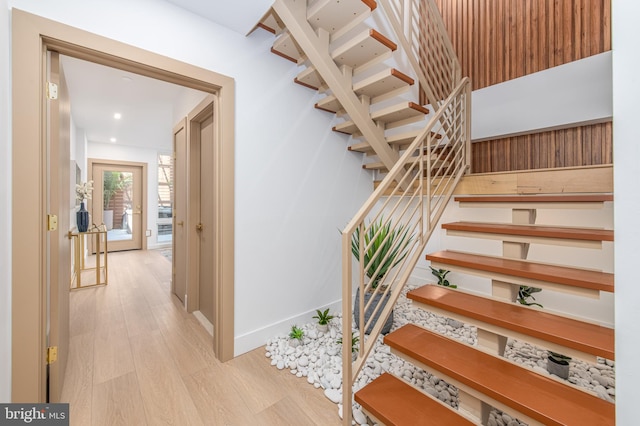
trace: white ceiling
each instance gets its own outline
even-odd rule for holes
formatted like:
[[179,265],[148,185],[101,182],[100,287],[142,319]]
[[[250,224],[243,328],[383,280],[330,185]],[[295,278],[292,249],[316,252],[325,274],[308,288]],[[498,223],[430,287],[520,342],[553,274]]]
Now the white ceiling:
[[[112,143],[121,145],[170,149],[175,107],[189,89],[172,84],[74,58],[64,56],[61,60],[69,91],[74,125],[84,130],[89,142]],[[114,113],[119,113],[123,116],[118,120],[114,118]],[[112,142],[110,138],[116,138],[116,143]]]
[[216,0],[167,0],[167,1],[193,13],[214,22],[231,29],[243,35],[247,34],[270,8],[274,0],[228,0],[224,1]]
[[[117,138],[115,144],[121,145],[170,149],[174,115],[173,111],[180,105],[180,100],[195,97],[188,94],[195,91],[172,84],[69,57],[62,57],[62,63],[69,90],[74,124],[85,131],[88,142],[111,143],[110,138]],[[209,1],[201,0],[167,0],[169,2],[216,23],[227,27],[244,35],[250,31],[272,4],[272,0]],[[122,113],[121,120],[113,119],[116,112]]]

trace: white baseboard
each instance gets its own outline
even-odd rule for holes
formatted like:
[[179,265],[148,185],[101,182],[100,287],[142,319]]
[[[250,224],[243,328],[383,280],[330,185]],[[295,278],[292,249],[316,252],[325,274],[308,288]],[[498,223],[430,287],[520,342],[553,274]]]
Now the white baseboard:
[[194,311],[193,314],[194,316],[201,324],[210,335],[213,336],[214,332],[214,328],[212,323],[199,311]]
[[[311,318],[316,314],[316,309],[314,309],[295,316],[290,317],[283,320],[235,337],[234,344],[234,356],[238,356],[265,345],[269,339],[279,335],[286,335],[289,331],[292,325],[296,324],[300,325],[315,321]],[[334,313],[342,313],[342,301],[339,300],[318,308],[324,310],[328,308]]]

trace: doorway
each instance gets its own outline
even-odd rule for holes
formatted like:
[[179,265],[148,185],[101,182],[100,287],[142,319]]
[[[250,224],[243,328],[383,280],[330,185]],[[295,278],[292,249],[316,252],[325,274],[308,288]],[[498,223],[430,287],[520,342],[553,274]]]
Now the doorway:
[[146,209],[146,188],[147,164],[141,163],[88,159],[88,174],[93,181],[94,190],[90,212],[92,216],[92,222],[99,225],[103,224],[107,230],[108,252],[127,250],[146,249],[146,238],[143,238],[143,231],[147,229]]
[[220,296],[218,288],[215,284],[219,279],[218,255],[220,231],[217,227],[219,211],[215,207],[219,198],[217,181],[216,156],[220,143],[217,137],[217,96],[210,95],[197,105],[188,116],[174,127],[175,177],[176,192],[174,216],[175,223],[173,267],[174,285],[173,292],[210,332],[215,335],[213,324],[223,319],[218,318],[217,301]]
[[[19,194],[12,204],[13,228],[21,230],[12,234],[12,401],[17,402],[44,402],[46,398],[45,354],[46,344],[48,255],[46,249],[48,214],[46,200],[48,196],[46,173],[41,163],[48,160],[46,119],[43,115],[46,89],[43,52],[51,51],[77,58],[216,94],[220,97],[217,132],[221,142],[215,157],[216,219],[215,229],[219,231],[217,235],[214,261],[217,266],[215,273],[216,316],[213,346],[217,357],[224,362],[234,357],[233,310],[234,256],[234,82],[231,78],[24,12],[13,8],[12,13],[12,80],[13,84],[12,187],[13,194]],[[57,215],[71,215],[71,206],[61,206]]]

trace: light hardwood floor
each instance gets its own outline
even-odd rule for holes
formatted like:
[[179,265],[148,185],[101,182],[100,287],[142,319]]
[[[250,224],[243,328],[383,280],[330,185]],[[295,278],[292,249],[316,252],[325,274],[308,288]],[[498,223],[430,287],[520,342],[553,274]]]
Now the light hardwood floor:
[[171,263],[156,250],[109,253],[109,282],[107,286],[71,291],[70,353],[62,396],[64,402],[70,402],[71,425],[227,425],[341,425],[336,406],[324,397],[323,393],[285,370],[280,371],[272,367],[260,348],[225,363],[219,362],[214,356],[211,337],[191,314],[187,314],[176,297],[170,294]]

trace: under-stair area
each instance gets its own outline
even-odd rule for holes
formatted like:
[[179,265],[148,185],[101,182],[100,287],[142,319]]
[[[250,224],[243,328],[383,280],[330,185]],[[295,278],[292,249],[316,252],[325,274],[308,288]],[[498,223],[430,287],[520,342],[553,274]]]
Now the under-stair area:
[[583,209],[600,208],[614,198],[609,194],[593,195],[471,196],[454,198],[458,205],[512,209],[515,224],[458,222],[442,224],[442,228],[459,236],[503,240],[504,257],[498,257],[444,250],[426,256],[432,267],[485,277],[492,280],[493,295],[482,295],[435,285],[427,285],[410,291],[407,296],[415,306],[478,327],[478,345],[473,347],[412,324],[404,326],[386,336],[383,341],[392,348],[392,352],[457,387],[459,391],[459,407],[457,411],[395,377],[386,374],[355,394],[355,400],[360,403],[370,416],[383,424],[487,424],[489,412],[494,407],[530,425],[615,425],[614,405],[591,392],[556,377],[542,374],[502,358],[507,338],[525,342],[590,363],[595,364],[598,357],[614,361],[614,332],[611,328],[513,302],[521,285],[566,292],[581,297],[599,297],[600,292],[614,292],[613,275],[600,271],[535,262],[525,259],[530,245],[561,245],[599,250],[604,242],[613,241],[613,231],[609,229],[535,225],[536,211],[544,209],[574,209],[578,216]]

